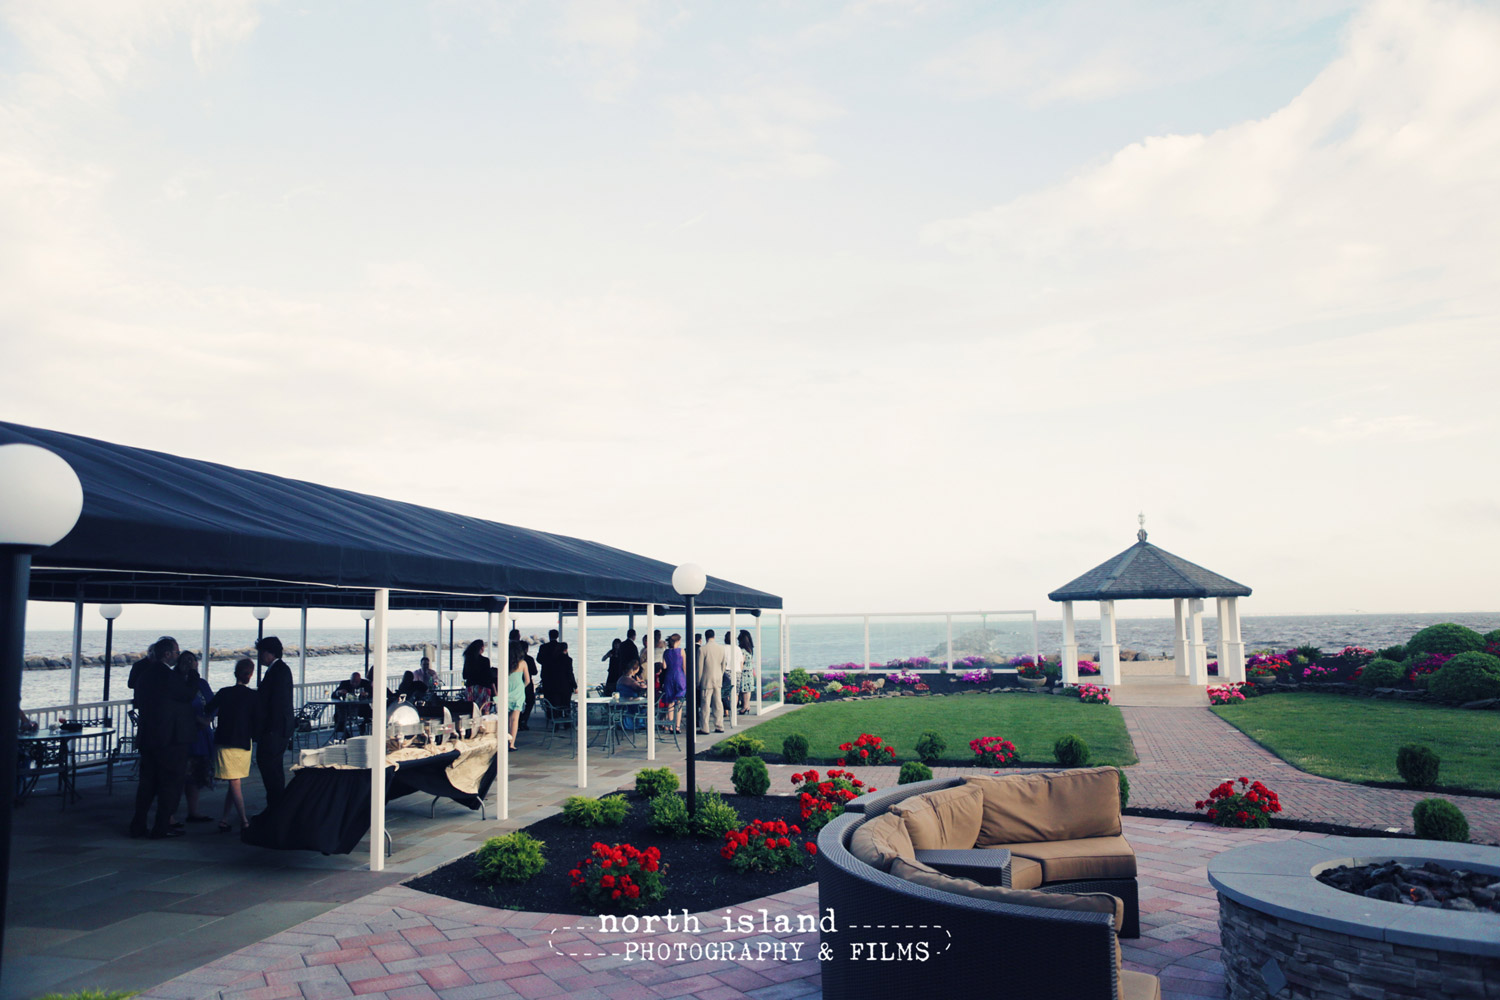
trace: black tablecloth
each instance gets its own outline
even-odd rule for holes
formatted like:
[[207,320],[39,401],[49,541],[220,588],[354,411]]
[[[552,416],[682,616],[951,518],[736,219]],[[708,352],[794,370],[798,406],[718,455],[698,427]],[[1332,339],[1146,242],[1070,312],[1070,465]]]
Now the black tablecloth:
[[[242,841],[250,845],[283,850],[315,850],[327,854],[350,854],[369,831],[370,793],[370,772],[364,769],[302,768],[293,775],[278,806],[251,818],[250,826],[242,833]],[[387,768],[386,797],[388,802],[415,792],[448,798],[477,811],[496,778],[496,764],[493,760],[482,778],[478,796],[456,790],[446,776],[446,768],[459,756],[456,751],[403,762],[395,770]]]

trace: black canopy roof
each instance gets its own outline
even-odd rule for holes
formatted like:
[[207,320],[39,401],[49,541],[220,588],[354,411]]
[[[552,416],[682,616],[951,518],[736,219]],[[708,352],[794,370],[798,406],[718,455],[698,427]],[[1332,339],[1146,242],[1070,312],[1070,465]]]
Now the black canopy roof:
[[1250,596],[1251,589],[1148,543],[1145,530],[1140,530],[1136,544],[1047,595],[1051,601],[1057,601],[1230,597]]
[[[67,538],[34,556],[30,598],[105,603],[213,604],[370,608],[373,588],[390,588],[392,608],[497,611],[496,595],[522,595],[511,601],[511,611],[572,610],[576,601],[588,600],[591,612],[641,612],[650,603],[665,608],[683,604],[671,585],[672,565],[590,541],[512,526],[306,482],[0,421],[0,444],[26,443],[48,448],[68,461],[83,483],[82,517]],[[701,608],[775,609],[783,606],[779,597],[713,577],[697,602]]]

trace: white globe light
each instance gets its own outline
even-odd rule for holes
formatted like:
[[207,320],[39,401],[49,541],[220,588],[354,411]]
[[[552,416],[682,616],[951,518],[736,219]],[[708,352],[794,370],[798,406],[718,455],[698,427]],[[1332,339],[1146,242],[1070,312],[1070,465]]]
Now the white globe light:
[[684,596],[696,596],[706,588],[707,578],[703,569],[696,564],[689,563],[678,566],[674,571],[672,577],[672,585],[677,593]]
[[453,622],[459,614],[455,611],[449,611],[444,613],[445,617],[449,622]]
[[266,607],[255,607],[252,611],[254,617],[258,620],[264,621],[265,619],[269,617],[270,609]]
[[122,606],[118,604],[108,604],[99,606],[98,610],[101,616],[107,620],[111,621],[119,617],[122,613]]
[[375,612],[371,609],[361,610],[360,614],[363,619],[367,621],[371,620],[374,616]]
[[0,445],[0,545],[51,546],[66,537],[76,524],[81,513],[83,498],[81,482],[69,464],[54,452],[29,444]]

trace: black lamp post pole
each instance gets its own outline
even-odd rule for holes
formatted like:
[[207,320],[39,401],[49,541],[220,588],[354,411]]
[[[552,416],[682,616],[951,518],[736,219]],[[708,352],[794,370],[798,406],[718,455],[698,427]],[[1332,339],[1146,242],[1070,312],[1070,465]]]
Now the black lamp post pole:
[[449,647],[449,661],[450,685],[452,684],[454,667],[454,630],[455,620],[450,618],[449,622],[450,626]]
[[694,597],[690,595],[686,597],[686,616],[684,642],[687,661],[687,685],[685,705],[686,721],[689,727],[687,731],[686,765],[687,807],[689,815],[694,815],[696,810],[695,747],[695,736],[697,729],[695,698],[697,685],[696,676],[696,647],[693,642],[694,628]]
[[106,636],[106,645],[104,661],[103,694],[101,699],[107,702],[110,696],[110,680],[112,661],[112,641],[113,619],[107,619]]
[[[10,784],[17,773],[17,741],[24,654],[24,627],[31,561],[31,549],[15,546],[0,546],[0,776],[5,776],[6,787],[0,790],[0,914],[4,914],[8,888],[12,832],[13,788]],[[4,921],[0,918],[0,948],[3,948]]]

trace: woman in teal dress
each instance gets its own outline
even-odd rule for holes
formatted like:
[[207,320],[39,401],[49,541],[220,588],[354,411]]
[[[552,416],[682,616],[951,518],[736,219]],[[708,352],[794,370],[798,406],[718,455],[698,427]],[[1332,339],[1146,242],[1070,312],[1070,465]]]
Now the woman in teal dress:
[[510,665],[508,677],[507,706],[509,713],[509,749],[516,749],[516,740],[521,713],[526,701],[525,691],[529,680],[526,657],[518,651],[513,651],[510,656]]

